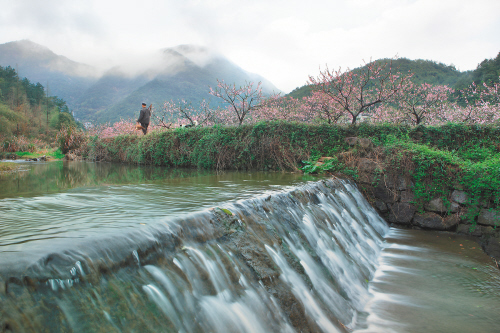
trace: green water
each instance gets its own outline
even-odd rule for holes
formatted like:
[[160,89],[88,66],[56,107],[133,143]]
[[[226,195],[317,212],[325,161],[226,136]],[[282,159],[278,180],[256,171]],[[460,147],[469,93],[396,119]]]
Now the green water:
[[24,260],[35,260],[40,254],[71,249],[90,238],[116,236],[126,232],[137,231],[161,223],[168,223],[172,218],[216,206],[220,203],[246,199],[296,186],[314,178],[292,173],[252,172],[231,172],[217,173],[206,171],[170,169],[160,167],[123,165],[106,163],[62,162],[22,163],[22,172],[0,174],[0,259],[3,263]]
[[[0,174],[0,270],[11,271],[31,265],[44,256],[55,253],[63,256],[87,249],[89,243],[106,250],[115,244],[106,243],[111,239],[126,238],[138,233],[147,239],[150,228],[171,223],[172,219],[236,201],[249,199],[291,189],[318,178],[288,173],[252,172],[227,172],[219,174],[213,172],[190,170],[174,170],[166,168],[79,162],[52,162],[48,163],[22,163],[22,172]],[[500,310],[500,274],[495,262],[485,254],[474,240],[449,233],[391,229],[385,240],[386,245],[379,258],[379,266],[372,280],[368,284],[370,295],[364,312],[360,313],[355,332],[500,332],[498,317]],[[132,265],[112,274],[104,274],[91,283],[79,284],[64,291],[50,289],[49,284],[40,286],[38,292],[11,283],[11,293],[0,294],[0,329],[26,332],[57,331],[71,327],[73,331],[168,331],[164,315],[148,301],[142,288],[155,282],[144,271]],[[217,248],[214,244],[200,244],[206,246]],[[5,277],[0,275],[0,288]],[[163,266],[166,262],[157,262],[158,267]],[[172,264],[172,270],[179,269]]]

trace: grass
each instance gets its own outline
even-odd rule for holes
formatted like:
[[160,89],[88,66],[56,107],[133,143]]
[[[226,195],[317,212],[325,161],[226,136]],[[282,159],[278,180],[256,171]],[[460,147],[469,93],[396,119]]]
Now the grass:
[[56,149],[58,150],[48,150],[37,152],[32,153],[30,152],[15,152],[16,155],[24,159],[29,159],[38,158],[44,156],[49,157],[53,159],[63,159],[65,155],[63,154],[62,153],[60,149]]

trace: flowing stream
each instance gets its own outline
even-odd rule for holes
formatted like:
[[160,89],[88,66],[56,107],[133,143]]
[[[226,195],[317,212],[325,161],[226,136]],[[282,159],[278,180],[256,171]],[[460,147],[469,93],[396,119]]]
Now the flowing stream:
[[447,233],[391,229],[378,215],[352,183],[334,179],[314,179],[292,174],[252,172],[215,173],[99,164],[54,162],[25,164],[26,172],[0,176],[0,332],[402,332],[495,332],[500,330],[500,271],[473,240]]

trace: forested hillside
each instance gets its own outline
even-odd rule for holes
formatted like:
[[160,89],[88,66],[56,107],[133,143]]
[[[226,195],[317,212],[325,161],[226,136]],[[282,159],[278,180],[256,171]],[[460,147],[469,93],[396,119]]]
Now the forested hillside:
[[63,125],[68,124],[76,125],[72,115],[70,113],[65,101],[59,98],[52,96],[47,96],[44,86],[39,83],[33,83],[29,80],[25,78],[21,79],[12,67],[4,67],[0,66],[0,141],[14,135],[18,138],[22,136],[30,138],[38,138],[50,142],[54,140],[55,132],[60,129]]
[[[498,80],[500,73],[500,54],[494,59],[486,59],[478,65],[477,69],[473,71],[466,71],[462,72],[458,70],[452,65],[447,65],[433,61],[427,60],[412,60],[404,58],[398,59],[392,61],[392,67],[404,74],[411,72],[413,73],[412,81],[416,84],[427,83],[433,85],[446,85],[455,89],[464,89],[472,83],[481,84],[484,82],[490,85]],[[296,98],[301,98],[310,95],[313,87],[310,85],[304,85],[291,92],[288,96]],[[390,61],[390,59],[380,59],[375,62],[383,62]],[[358,71],[366,66],[352,70],[355,72]]]
[[497,58],[491,59],[486,59],[479,64],[477,68],[472,74],[471,79],[477,84],[486,83],[487,85],[491,85],[499,82],[500,72],[500,51],[496,57]]
[[66,101],[71,110],[86,89],[97,80],[98,71],[91,66],[73,61],[63,56],[56,54],[46,47],[27,40],[22,40],[3,44],[0,44],[0,66],[6,67],[9,66],[15,69],[19,76],[28,78],[32,82],[39,82],[49,89],[51,95],[58,96]]

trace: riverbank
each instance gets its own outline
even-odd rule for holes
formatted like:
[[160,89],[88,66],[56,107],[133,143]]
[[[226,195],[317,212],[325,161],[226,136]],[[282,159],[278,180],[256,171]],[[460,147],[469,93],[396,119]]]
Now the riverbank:
[[46,149],[42,150],[33,152],[26,151],[10,152],[0,152],[0,160],[22,160],[37,161],[58,160],[62,160],[66,155],[62,154],[60,149]]
[[478,237],[485,251],[496,258],[500,259],[500,162],[500,127],[454,124],[437,127],[419,127],[361,124],[357,126],[317,126],[279,122],[267,122],[253,125],[234,127],[216,126],[212,127],[182,128],[140,136],[133,135],[102,139],[91,136],[78,148],[66,155],[73,159],[165,166],[175,168],[193,168],[215,170],[263,170],[296,171],[315,164],[321,155],[333,158],[320,169],[338,176],[354,179],[371,202],[388,222],[398,227],[452,231]]

